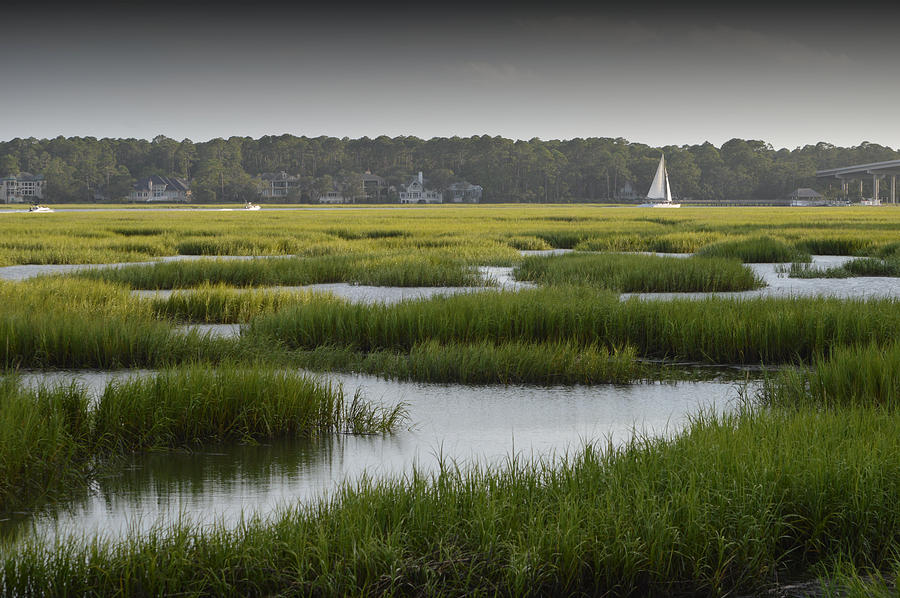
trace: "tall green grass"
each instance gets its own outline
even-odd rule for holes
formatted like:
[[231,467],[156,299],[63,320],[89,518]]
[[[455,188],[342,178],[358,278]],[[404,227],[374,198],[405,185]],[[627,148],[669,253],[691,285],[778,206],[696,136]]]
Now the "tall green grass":
[[307,258],[278,258],[243,260],[206,260],[165,262],[116,268],[93,269],[80,272],[75,276],[124,284],[137,289],[157,289],[186,288],[214,284],[221,284],[239,287],[293,285],[345,282],[383,286],[465,286],[486,284],[477,271],[461,260],[419,255],[365,256],[348,255]]
[[818,268],[809,266],[805,264],[792,264],[787,272],[791,278],[838,278],[861,277],[900,277],[900,258],[896,257],[890,258],[861,258],[848,261],[844,265],[827,268]]
[[620,448],[588,449],[558,465],[513,460],[502,469],[461,469],[448,464],[434,477],[418,474],[402,480],[364,481],[345,489],[330,502],[288,510],[272,520],[249,520],[233,529],[182,526],[115,543],[96,539],[85,547],[60,543],[48,549],[37,543],[1,557],[2,586],[6,595],[169,594],[260,596],[293,593],[322,596],[355,595],[601,595],[618,596],[727,595],[754,592],[781,576],[811,574],[820,564],[841,560],[889,565],[900,537],[900,515],[895,504],[900,489],[900,421],[895,415],[860,407],[840,412],[756,413],[697,418],[687,433],[673,440],[637,438]]
[[516,278],[536,282],[542,285],[571,285],[584,284],[592,287],[623,292],[693,292],[742,291],[758,288],[766,285],[752,270],[733,259],[706,259],[663,257],[650,255],[594,254],[571,254],[559,256],[528,256],[514,271]]
[[736,258],[746,263],[762,263],[809,262],[810,255],[781,240],[765,236],[757,237],[721,242],[705,246],[697,254],[698,256],[707,257],[719,257]]
[[829,298],[758,298],[743,300],[712,298],[704,300],[645,301],[634,298],[621,302],[616,294],[579,287],[552,287],[518,292],[487,292],[388,305],[329,304],[300,306],[255,319],[245,327],[245,336],[295,349],[312,349],[321,345],[345,346],[361,351],[381,350],[408,351],[415,345],[430,341],[441,343],[517,342],[526,343],[558,342],[611,347],[633,346],[640,356],[717,363],[788,363],[798,360],[808,361],[838,346],[890,342],[900,334],[900,313],[894,300],[844,300]]
[[472,384],[628,384],[649,375],[649,371],[637,362],[635,352],[632,348],[616,350],[593,346],[584,347],[560,342],[534,343],[514,342],[498,344],[484,342],[440,344],[434,341],[428,341],[413,346],[409,352],[377,351],[363,353],[344,347],[323,346],[307,351],[296,352],[292,359],[308,369],[327,371],[341,370],[368,373],[390,378],[426,382]]
[[653,233],[636,231],[631,233],[625,233],[585,239],[573,248],[577,251],[594,251],[633,252],[642,251],[668,253],[695,253],[705,246],[724,240],[725,235],[721,233],[704,231]]
[[152,377],[116,380],[107,385],[93,412],[94,434],[99,448],[116,453],[135,450],[183,447],[214,442],[240,441],[244,442],[326,431],[343,431],[372,433],[391,431],[400,419],[403,408],[385,409],[345,398],[343,390],[327,383],[291,372],[253,365],[224,364],[211,371],[207,365],[191,365],[163,371]]
[[798,240],[795,244],[799,250],[809,254],[822,255],[869,255],[872,251],[879,251],[870,237],[864,234],[853,236],[833,236],[811,237],[807,236]]
[[161,371],[155,375],[111,381],[97,400],[91,399],[84,388],[74,384],[26,390],[21,387],[15,374],[0,379],[0,512],[23,507],[31,507],[82,487],[102,458],[114,458],[131,451],[191,448],[211,443],[230,442],[254,442],[278,438],[333,433],[374,434],[394,431],[405,419],[404,405],[385,406],[365,401],[358,393],[349,399],[341,388],[307,375],[256,365],[231,363],[212,368],[207,364],[193,364]]
[[98,368],[155,367],[193,360],[220,360],[232,353],[235,341],[214,338],[194,332],[177,332],[170,324],[146,318],[56,311],[21,314],[0,314],[0,367],[7,368],[23,367],[32,368]]
[[338,302],[343,301],[326,292],[255,290],[240,290],[222,285],[206,285],[184,292],[176,292],[165,298],[156,297],[149,300],[151,310],[157,317],[185,322],[214,323],[241,323],[246,322],[257,316],[276,312],[288,307],[313,303]]
[[893,343],[885,345],[870,345],[836,348],[828,355],[817,358],[809,368],[785,370],[768,382],[763,396],[767,403],[783,407],[797,407],[834,408],[860,406],[874,406],[895,411],[900,407],[900,345]]
[[84,483],[91,466],[90,435],[90,420],[87,414],[88,400],[82,389],[73,385],[50,388],[43,387],[31,393],[22,392],[16,375],[5,375],[0,380],[0,512],[7,512],[51,500]]

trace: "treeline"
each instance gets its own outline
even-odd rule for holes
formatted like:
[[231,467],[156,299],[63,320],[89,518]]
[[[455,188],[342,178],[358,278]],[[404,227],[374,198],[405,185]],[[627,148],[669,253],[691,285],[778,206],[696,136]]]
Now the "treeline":
[[102,198],[117,199],[127,195],[135,181],[153,174],[182,177],[191,181],[195,202],[242,201],[256,197],[259,174],[283,171],[301,178],[301,186],[291,201],[313,201],[327,190],[358,187],[359,175],[367,170],[384,177],[388,185],[398,187],[419,171],[424,171],[428,188],[441,189],[455,181],[467,181],[484,187],[484,202],[541,202],[606,201],[624,197],[628,185],[639,195],[649,187],[662,150],[666,155],[673,194],[682,199],[720,200],[785,198],[796,187],[811,187],[827,191],[814,177],[817,169],[900,158],[900,151],[867,142],[846,149],[822,142],[790,150],[776,150],[764,141],[733,139],[716,148],[712,143],[657,148],[619,138],[516,141],[500,137],[483,136],[422,139],[415,137],[344,138],[280,136],[218,138],[201,143],[158,136],[152,140],[80,137],[45,139],[16,139],[0,143],[0,177],[25,171],[46,176],[45,197],[51,201],[91,201]]

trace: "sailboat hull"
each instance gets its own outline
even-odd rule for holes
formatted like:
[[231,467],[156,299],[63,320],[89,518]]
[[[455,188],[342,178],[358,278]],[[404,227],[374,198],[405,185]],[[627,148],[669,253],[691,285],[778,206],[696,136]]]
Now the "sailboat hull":
[[663,202],[658,202],[656,203],[649,203],[641,204],[637,207],[662,208],[678,208],[682,207],[680,203]]

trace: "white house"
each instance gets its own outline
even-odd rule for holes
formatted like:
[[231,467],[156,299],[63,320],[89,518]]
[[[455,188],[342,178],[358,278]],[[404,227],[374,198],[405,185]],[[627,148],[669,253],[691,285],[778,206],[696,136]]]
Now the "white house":
[[341,191],[333,190],[321,195],[318,199],[319,203],[326,204],[336,204],[353,203],[353,198],[345,197]]
[[467,182],[457,182],[449,186],[448,190],[450,201],[454,203],[479,203],[482,197],[483,189],[480,185],[473,185]]
[[406,190],[400,192],[400,204],[424,204],[443,203],[443,198],[440,192],[425,189],[422,171],[420,171],[417,178],[415,178],[406,186]]
[[43,199],[43,191],[45,183],[43,175],[34,175],[24,172],[14,176],[0,178],[0,200],[4,203],[20,203],[27,200],[34,201]]
[[188,202],[191,194],[189,183],[176,177],[167,177],[159,175],[153,175],[135,183],[132,191],[128,197],[129,201],[138,202]]

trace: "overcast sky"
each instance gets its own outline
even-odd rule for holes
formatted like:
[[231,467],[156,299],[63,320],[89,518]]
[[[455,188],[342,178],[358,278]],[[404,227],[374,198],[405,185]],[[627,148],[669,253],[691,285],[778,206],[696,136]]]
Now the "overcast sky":
[[260,2],[237,4],[158,3],[64,7],[13,6],[4,13],[0,47],[0,138],[74,136],[151,138],[159,134],[198,141],[234,135],[296,134],[344,137],[414,135],[421,137],[488,134],[516,138],[620,137],[652,145],[722,142],[734,137],[760,139],[787,148],[823,141],[848,146],[865,141],[900,147],[900,59],[900,10],[854,5],[854,11],[790,9],[756,3],[745,11],[707,9],[699,5],[641,4],[641,10],[612,12],[562,3],[539,9],[524,3],[490,9],[462,2],[424,9],[412,5],[338,4],[332,9],[308,10],[301,5]]

